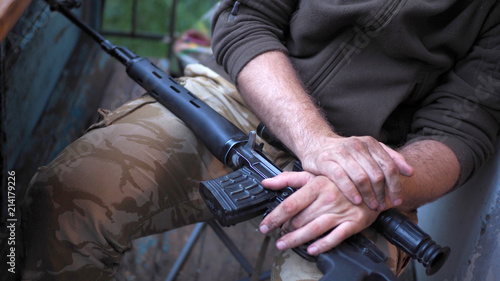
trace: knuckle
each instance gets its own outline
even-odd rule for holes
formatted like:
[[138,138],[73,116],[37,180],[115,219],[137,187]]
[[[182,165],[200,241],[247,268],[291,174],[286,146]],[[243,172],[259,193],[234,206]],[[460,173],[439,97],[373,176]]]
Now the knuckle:
[[314,237],[316,237],[322,234],[323,232],[323,228],[320,224],[314,223],[315,224],[311,224],[310,229],[310,230]]
[[379,142],[374,138],[370,136],[361,136],[363,137],[359,137],[362,141],[364,143],[372,145],[375,144],[379,144]]
[[350,149],[356,150],[360,150],[364,148],[365,146],[363,137],[351,137],[347,138],[344,144],[344,146]]
[[384,183],[385,181],[385,175],[381,172],[374,172],[372,176],[373,178],[373,183],[377,185],[380,185]]
[[321,217],[323,218],[322,225],[323,225],[325,229],[324,231],[326,231],[330,229],[332,229],[337,226],[338,222],[337,218],[332,214],[325,214]]
[[332,174],[333,178],[338,179],[339,179],[345,176],[345,172],[342,167],[338,166],[339,165],[334,165],[332,168]]
[[285,214],[290,214],[294,212],[297,207],[297,203],[293,200],[295,198],[290,197],[286,199],[288,200],[284,200],[280,205],[282,209]]
[[353,183],[359,188],[359,187],[363,187],[367,185],[369,182],[368,176],[364,173],[360,173],[358,174],[353,176],[352,179]]
[[300,229],[298,228],[302,227],[302,223],[301,220],[296,217],[292,218],[289,222],[289,224],[288,229],[291,230]]
[[341,229],[337,229],[335,230],[336,234],[336,235],[340,240],[344,240],[345,239],[351,235],[351,233],[348,233],[348,231],[342,228]]
[[287,234],[293,231],[294,231],[293,227],[290,222],[291,221],[287,221],[283,223],[280,230],[282,236]]
[[398,167],[394,164],[396,163],[391,162],[389,163],[383,164],[381,165],[383,170],[387,173],[392,175],[400,173]]

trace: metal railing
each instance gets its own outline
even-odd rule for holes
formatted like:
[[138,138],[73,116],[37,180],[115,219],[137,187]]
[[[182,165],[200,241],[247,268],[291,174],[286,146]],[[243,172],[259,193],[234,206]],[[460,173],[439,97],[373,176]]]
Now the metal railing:
[[176,27],[177,0],[171,0],[170,14],[169,21],[168,29],[168,33],[151,32],[143,31],[138,31],[137,26],[138,12],[138,8],[139,0],[132,0],[132,11],[130,20],[131,24],[131,27],[130,31],[126,31],[109,29],[102,28],[104,16],[104,4],[101,10],[100,25],[99,29],[101,34],[105,36],[112,36],[134,38],[140,39],[144,39],[156,41],[161,41],[168,44],[167,52],[166,56],[170,62],[173,58],[173,46],[176,39],[175,31]]

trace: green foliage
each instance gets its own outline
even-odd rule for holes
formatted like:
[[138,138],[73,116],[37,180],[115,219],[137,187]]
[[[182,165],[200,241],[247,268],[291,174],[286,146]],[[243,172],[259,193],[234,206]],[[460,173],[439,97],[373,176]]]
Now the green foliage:
[[[170,27],[172,0],[139,0],[137,7],[136,32],[142,32],[168,35]],[[133,0],[106,0],[103,15],[103,30],[109,30],[127,32],[132,31],[132,20]],[[178,0],[177,3],[175,22],[177,36],[183,32],[192,28],[199,19],[218,2],[215,0]],[[119,37],[108,37],[117,45],[121,45],[126,46],[141,56],[154,57],[166,57],[168,48],[168,42],[164,42],[145,39],[139,39]]]

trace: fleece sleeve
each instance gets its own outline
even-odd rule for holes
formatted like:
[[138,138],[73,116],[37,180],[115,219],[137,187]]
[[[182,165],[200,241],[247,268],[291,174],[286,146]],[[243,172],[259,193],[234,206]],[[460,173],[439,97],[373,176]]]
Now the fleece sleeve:
[[223,0],[214,16],[212,24],[212,46],[215,60],[218,64],[222,65],[233,81],[236,81],[237,76],[243,67],[251,60],[258,55],[268,51],[280,51],[287,53],[286,47],[282,44],[285,34],[288,32],[289,20],[297,5],[297,1],[289,0],[240,0],[236,1],[232,0]]
[[424,106],[416,112],[412,126],[412,132],[409,136],[409,142],[425,139],[432,139],[440,141],[452,149],[458,158],[461,170],[457,186],[461,185],[477,171],[494,151],[499,130],[500,112],[500,4],[496,3],[484,24],[481,32],[468,54],[457,62],[453,69],[447,73],[440,85],[434,89],[424,102]]

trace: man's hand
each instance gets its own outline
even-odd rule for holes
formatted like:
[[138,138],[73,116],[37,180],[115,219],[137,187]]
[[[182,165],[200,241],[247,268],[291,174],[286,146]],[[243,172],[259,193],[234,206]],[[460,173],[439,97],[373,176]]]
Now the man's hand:
[[346,137],[326,137],[310,143],[301,158],[303,169],[317,175],[324,175],[332,181],[352,203],[357,204],[363,202],[372,209],[383,210],[385,206],[386,192],[393,206],[399,206],[402,202],[401,196],[402,186],[400,175],[410,177],[413,173],[413,168],[408,164],[403,156],[371,137]]
[[364,204],[354,205],[350,202],[346,198],[333,182],[324,176],[317,176],[308,172],[285,172],[275,177],[261,182],[267,188],[276,190],[288,186],[299,189],[279,205],[269,214],[265,217],[260,226],[260,231],[265,234],[282,226],[283,235],[276,243],[277,248],[281,250],[289,249],[310,241],[324,234],[324,236],[308,246],[307,252],[312,255],[317,255],[331,249],[352,235],[361,231],[373,223],[380,212],[369,208]]

